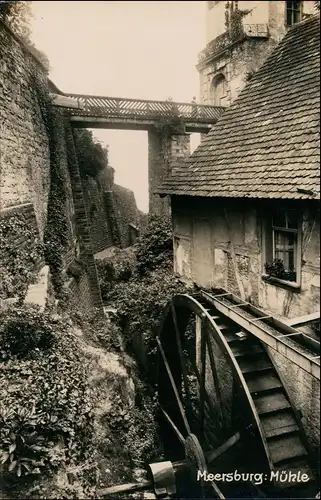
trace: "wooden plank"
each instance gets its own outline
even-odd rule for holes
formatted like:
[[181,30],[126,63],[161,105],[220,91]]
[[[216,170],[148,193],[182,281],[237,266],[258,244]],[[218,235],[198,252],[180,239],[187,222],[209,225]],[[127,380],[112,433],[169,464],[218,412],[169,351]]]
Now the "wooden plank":
[[290,319],[285,321],[285,323],[289,326],[295,327],[307,325],[311,323],[316,322],[321,319],[320,318],[320,311],[311,314],[295,318]]
[[256,378],[250,379],[247,380],[247,382],[249,389],[251,393],[266,391],[267,391],[282,387],[282,384],[280,380],[275,373],[272,373],[268,374],[263,375],[265,376],[260,376]]
[[146,482],[138,483],[129,483],[121,485],[118,485],[103,489],[98,490],[97,492],[98,496],[108,496],[113,494],[138,491],[139,490],[148,489],[153,487],[153,481],[144,481]]
[[200,429],[200,433],[203,438],[204,432],[204,421],[205,399],[205,391],[206,369],[206,357],[207,335],[207,331],[204,327],[203,323],[201,323],[201,345],[200,362],[201,360],[200,369],[200,373],[201,377],[200,384],[200,404],[199,409]]
[[280,410],[284,409],[291,408],[291,406],[289,402],[285,396],[283,392],[276,394],[269,394],[257,397],[253,396],[254,403],[257,410],[260,415],[264,413],[269,413]]
[[[249,319],[243,316],[236,311],[230,309],[223,303],[215,299],[215,297],[204,293],[204,296],[209,297],[209,301],[211,301],[218,311],[226,316],[243,328],[254,335],[265,344],[278,352],[307,372],[311,374],[320,381],[320,361],[319,357],[315,359],[311,352],[311,356],[304,351],[294,341],[290,341],[290,339],[283,338],[282,334],[277,335],[277,330],[274,336],[271,330],[273,329],[268,330],[253,322]],[[293,328],[293,333],[297,333],[296,332]],[[292,328],[288,326],[289,329]]]
[[295,457],[302,457],[308,454],[302,443],[300,437],[296,434],[292,435],[287,435],[276,438],[272,438],[269,442],[269,447],[271,455],[272,460],[274,464],[285,460],[292,459]]

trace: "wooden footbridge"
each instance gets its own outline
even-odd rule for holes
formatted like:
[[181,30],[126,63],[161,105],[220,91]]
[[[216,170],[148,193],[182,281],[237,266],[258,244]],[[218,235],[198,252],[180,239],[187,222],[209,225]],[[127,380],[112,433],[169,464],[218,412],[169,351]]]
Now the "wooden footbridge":
[[152,101],[148,100],[88,95],[59,93],[55,92],[52,95],[53,105],[68,109],[72,126],[79,128],[97,128],[125,130],[148,130],[159,123],[172,121],[180,123],[186,133],[207,133],[218,120],[224,111],[223,107],[190,103],[179,103],[171,101]]

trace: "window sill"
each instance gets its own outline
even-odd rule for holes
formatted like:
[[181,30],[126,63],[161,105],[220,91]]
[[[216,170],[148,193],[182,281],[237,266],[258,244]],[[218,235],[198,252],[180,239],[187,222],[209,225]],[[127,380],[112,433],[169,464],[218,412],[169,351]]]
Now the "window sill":
[[297,283],[284,280],[264,274],[262,276],[262,280],[270,284],[295,292],[300,292],[301,290],[301,286]]

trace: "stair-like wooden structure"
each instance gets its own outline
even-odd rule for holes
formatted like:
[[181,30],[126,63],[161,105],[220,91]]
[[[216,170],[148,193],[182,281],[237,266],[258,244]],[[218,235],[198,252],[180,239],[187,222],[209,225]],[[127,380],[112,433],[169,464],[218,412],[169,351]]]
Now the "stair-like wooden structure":
[[[299,475],[304,473],[308,475],[310,481],[298,483],[276,482],[278,488],[287,487],[287,495],[294,498],[298,496],[308,498],[311,493],[317,491],[317,480],[309,447],[299,416],[290,401],[289,395],[265,346],[257,337],[247,330],[240,328],[239,324],[232,321],[216,309],[213,301],[208,299],[208,294],[202,295],[198,294],[194,296],[213,319],[227,342],[239,366],[247,385],[257,412],[270,461],[273,471],[290,471]],[[316,357],[316,353],[311,352],[312,357]],[[233,307],[232,300],[229,307]]]

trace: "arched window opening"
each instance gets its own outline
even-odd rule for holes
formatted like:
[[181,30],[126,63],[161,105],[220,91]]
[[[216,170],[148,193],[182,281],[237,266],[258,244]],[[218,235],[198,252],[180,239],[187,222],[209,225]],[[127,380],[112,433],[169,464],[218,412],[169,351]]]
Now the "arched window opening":
[[223,74],[220,74],[215,77],[212,82],[212,92],[214,103],[214,105],[219,106],[227,106],[227,96],[228,98],[227,91],[227,83],[226,79]]

